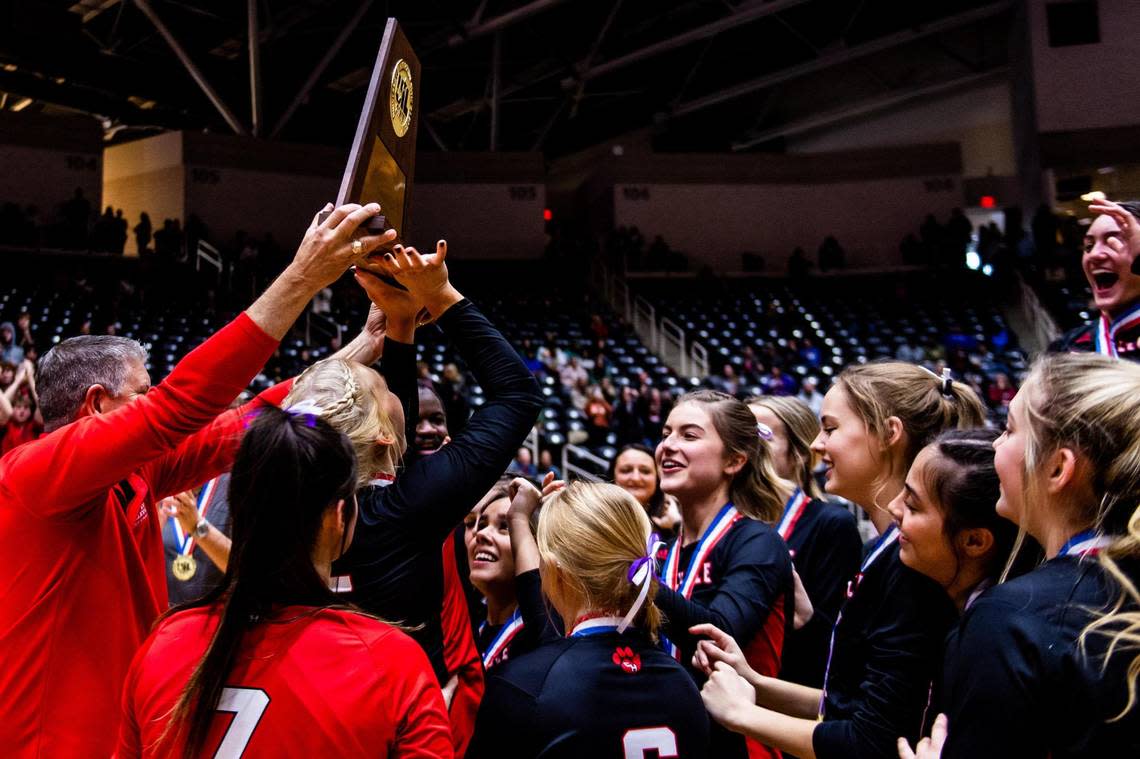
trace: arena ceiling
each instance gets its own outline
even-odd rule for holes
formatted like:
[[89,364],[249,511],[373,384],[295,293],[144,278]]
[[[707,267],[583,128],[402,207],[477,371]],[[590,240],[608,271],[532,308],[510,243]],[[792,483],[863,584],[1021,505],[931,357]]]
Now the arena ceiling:
[[[556,157],[633,133],[647,136],[656,150],[780,150],[786,137],[1005,75],[1012,3],[1008,0],[678,0],[392,0],[4,0],[0,29],[0,109],[82,112],[101,118],[108,140],[121,141],[168,129],[204,129],[334,145],[349,143],[386,18],[397,16],[424,65],[419,143],[420,150],[539,150]],[[251,4],[257,21],[259,85],[255,99],[248,42]]]

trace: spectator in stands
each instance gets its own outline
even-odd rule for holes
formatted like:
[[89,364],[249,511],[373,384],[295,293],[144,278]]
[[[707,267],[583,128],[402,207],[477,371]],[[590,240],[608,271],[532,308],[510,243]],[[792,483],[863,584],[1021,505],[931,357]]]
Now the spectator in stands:
[[18,316],[16,323],[16,340],[24,350],[26,354],[28,346],[34,346],[35,341],[31,325],[31,317],[29,313],[25,311]]
[[63,205],[63,213],[65,228],[65,233],[63,241],[65,247],[77,249],[85,247],[87,243],[88,218],[91,212],[90,202],[85,198],[82,188],[77,187],[72,198]]
[[590,331],[594,336],[596,340],[603,341],[608,338],[609,334],[608,327],[600,314],[593,314],[590,318]]
[[113,234],[111,238],[112,244],[112,252],[122,255],[125,249],[125,245],[128,237],[128,225],[126,220],[123,216],[123,209],[117,209],[114,218],[114,223],[112,228]]
[[613,407],[612,426],[616,436],[616,444],[621,445],[644,441],[646,428],[643,404],[636,389],[626,386],[621,389],[619,398]]
[[644,445],[634,443],[623,446],[611,461],[607,479],[631,494],[646,511],[662,538],[666,540],[675,534],[680,520],[680,514],[675,501],[669,503],[660,485],[660,476],[653,451]]
[[434,388],[434,381],[432,377],[430,366],[424,361],[417,361],[416,365],[417,377],[417,385],[421,388]]
[[140,213],[140,220],[133,230],[136,239],[137,253],[140,257],[148,252],[152,237],[152,224],[149,216],[145,211]]
[[554,479],[558,480],[562,479],[561,471],[554,463],[552,454],[550,450],[545,448],[540,451],[539,458],[539,464],[538,469],[544,476],[550,472],[554,472]]
[[710,379],[710,383],[714,388],[730,395],[736,396],[740,390],[740,383],[734,367],[731,363],[726,363],[722,368],[721,376]]
[[790,278],[794,281],[802,281],[808,277],[812,264],[802,247],[797,246],[793,251],[788,260],[788,273]]
[[0,323],[0,359],[14,366],[19,365],[24,359],[24,351],[17,342],[17,333],[15,325],[11,322]]
[[668,269],[671,250],[661,235],[656,235],[647,250],[646,257],[647,269],[650,271],[664,271]]
[[585,411],[589,425],[590,445],[599,446],[605,444],[606,437],[609,433],[613,407],[606,399],[601,388],[596,385],[590,387],[586,404]]
[[798,358],[811,368],[818,368],[821,364],[822,358],[819,349],[815,347],[811,339],[805,337],[797,352]]
[[111,206],[107,206],[103,213],[96,221],[92,229],[91,238],[91,249],[99,252],[111,252],[114,247],[115,227],[116,227],[113,209]]
[[574,387],[584,381],[588,381],[588,373],[584,367],[582,367],[577,356],[570,356],[569,360],[561,369],[559,373],[561,384],[569,389]]
[[963,268],[965,264],[965,254],[971,238],[973,227],[969,220],[964,214],[960,208],[953,208],[945,229],[947,244],[947,256],[946,265],[950,268]]
[[997,373],[985,396],[988,400],[990,407],[996,411],[1004,418],[1008,413],[1010,403],[1017,392],[1017,388],[1013,386],[1008,375],[1004,373]]
[[647,393],[639,393],[639,399],[643,405],[643,425],[646,432],[646,443],[655,444],[657,439],[649,437],[656,434],[660,430],[672,407],[672,397],[655,387],[649,389]]
[[768,375],[763,378],[762,384],[767,395],[784,396],[795,395],[797,389],[795,380],[790,376],[783,373],[782,369],[778,366],[773,366],[770,370]]
[[895,358],[897,360],[909,363],[922,363],[925,358],[924,351],[919,347],[913,346],[905,337],[899,344],[895,352]]
[[841,269],[846,267],[845,251],[838,241],[836,237],[832,235],[828,235],[824,240],[819,249],[817,255],[821,272],[825,272],[834,269]]
[[526,477],[535,478],[537,475],[537,471],[533,461],[531,450],[525,446],[518,448],[516,455],[507,469],[507,473],[520,475]]
[[611,378],[616,371],[608,359],[605,353],[599,351],[595,358],[591,369],[590,374],[594,382],[601,383]]
[[944,230],[942,226],[937,220],[934,214],[928,214],[919,229],[919,233],[925,256],[924,264],[935,265],[939,262],[939,252],[943,245]]
[[25,360],[16,371],[12,381],[0,393],[0,456],[24,443],[37,438],[44,430],[43,420],[39,410],[39,406],[35,383],[35,369],[33,364]]
[[814,412],[817,418],[821,412],[823,401],[823,395],[817,390],[817,378],[813,376],[806,376],[801,383],[801,389],[797,396],[802,401]]
[[0,392],[5,391],[14,384],[17,369],[16,365],[4,360],[0,360]]

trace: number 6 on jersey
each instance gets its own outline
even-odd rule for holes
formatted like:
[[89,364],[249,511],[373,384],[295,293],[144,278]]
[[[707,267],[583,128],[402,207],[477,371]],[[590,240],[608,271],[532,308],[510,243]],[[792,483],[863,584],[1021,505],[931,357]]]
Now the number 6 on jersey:
[[672,730],[666,727],[655,727],[629,730],[623,736],[624,759],[648,759],[647,752],[656,749],[658,759],[667,759],[678,756],[676,736]]

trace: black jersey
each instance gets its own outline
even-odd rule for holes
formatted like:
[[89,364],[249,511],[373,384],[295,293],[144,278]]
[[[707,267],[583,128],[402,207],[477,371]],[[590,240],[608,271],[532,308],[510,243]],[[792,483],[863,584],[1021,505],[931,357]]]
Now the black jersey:
[[862,542],[854,515],[847,509],[837,504],[820,499],[809,499],[798,488],[789,501],[777,530],[786,541],[794,564],[814,609],[812,617],[804,627],[790,632],[784,647],[779,678],[817,688],[822,687],[830,635],[839,611],[846,598],[847,583],[858,571],[862,553]]
[[[350,551],[333,565],[333,589],[346,593],[350,601],[387,620],[409,626],[408,633],[424,648],[441,683],[447,680],[440,619],[443,591],[441,548],[446,537],[499,478],[536,420],[543,399],[536,381],[503,336],[470,301],[464,300],[450,308],[436,321],[470,367],[486,394],[486,400],[453,441],[431,456],[416,458],[386,487],[373,486],[358,493],[359,514]],[[413,431],[418,417],[418,395],[415,382],[414,347],[386,340],[383,366],[386,380],[403,405],[406,422]]]
[[547,606],[542,592],[540,572],[536,569],[516,575],[515,581],[518,606],[509,619],[503,624],[491,624],[485,621],[479,625],[475,641],[487,671],[503,662],[535,649],[540,644],[560,640],[563,636],[562,621],[555,610]]
[[[1134,707],[1123,719],[1109,723],[1127,704],[1126,670],[1136,650],[1120,651],[1108,660],[1108,670],[1102,671],[1108,638],[1098,635],[1088,636],[1086,654],[1082,654],[1077,639],[1092,618],[1090,610],[1102,611],[1117,599],[1120,587],[1107,577],[1096,560],[1060,555],[1025,575],[987,590],[967,611],[947,640],[941,708],[948,713],[950,729],[942,757],[1011,757],[1042,758],[1140,756],[1140,708]],[[1134,583],[1139,573],[1130,570]]]
[[902,564],[898,554],[897,531],[892,527],[872,551],[851,583],[849,594],[833,632],[833,643],[827,673],[822,721],[813,732],[813,748],[819,759],[897,756],[897,739],[904,736],[913,743],[921,733],[931,695],[932,683],[940,665],[944,639],[957,617],[957,610],[943,588],[935,582]]
[[[712,623],[735,638],[752,667],[761,674],[774,676],[778,674],[783,643],[793,617],[792,565],[787,546],[773,527],[738,514],[701,561],[701,551],[716,534],[722,519],[731,519],[734,512],[722,511],[701,540],[680,548],[677,558],[666,562],[655,602],[667,617],[663,630],[670,644],[676,647],[679,660],[698,684],[706,678],[690,664],[699,639],[687,633],[690,626],[703,623]],[[749,756],[744,737],[713,724],[710,755],[722,759]],[[675,564],[678,590],[673,589],[669,576]],[[691,593],[687,599],[683,589],[691,583]]]
[[1088,324],[1072,329],[1049,345],[1047,351],[1052,352],[1091,352],[1133,361],[1140,361],[1140,303],[1136,303],[1122,311],[1120,315],[1111,319],[1100,313]]
[[506,662],[489,673],[467,759],[653,759],[673,756],[694,759],[717,756],[709,751],[709,719],[696,686],[679,664],[652,642],[646,634],[633,628],[620,635],[611,629],[598,634],[564,638]]

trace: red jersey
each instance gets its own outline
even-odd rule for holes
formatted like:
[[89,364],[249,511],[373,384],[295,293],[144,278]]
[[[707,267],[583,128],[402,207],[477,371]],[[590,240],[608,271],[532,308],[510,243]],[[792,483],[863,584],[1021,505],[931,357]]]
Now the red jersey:
[[[278,343],[243,314],[183,359],[166,380],[140,398],[108,414],[85,416],[0,457],[0,592],[0,732],[5,757],[108,756],[113,749],[119,717],[117,705],[131,658],[167,602],[163,547],[155,501],[197,485],[229,469],[240,437],[242,409],[225,410],[272,354]],[[263,394],[260,401],[280,402],[289,387],[284,383]]]
[[463,756],[474,732],[475,719],[484,690],[484,675],[482,661],[472,633],[468,609],[458,571],[453,531],[444,542],[442,554],[443,568],[443,604],[441,616],[445,664],[449,675],[457,678],[456,688],[449,711],[454,749],[457,756]]
[[[454,756],[442,694],[426,655],[411,638],[386,623],[350,611],[293,606],[283,607],[244,636],[200,757],[247,757],[431,758]],[[205,652],[220,618],[218,605],[181,611],[164,620],[147,639],[131,664],[122,698],[123,712],[116,758],[180,756],[181,745],[155,747],[168,725],[170,715],[189,678]]]

